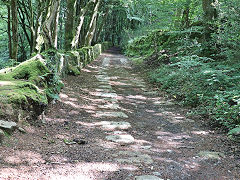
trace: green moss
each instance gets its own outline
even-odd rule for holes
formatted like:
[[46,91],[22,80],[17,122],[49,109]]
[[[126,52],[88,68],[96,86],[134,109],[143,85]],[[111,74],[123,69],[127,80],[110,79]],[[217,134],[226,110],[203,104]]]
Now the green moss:
[[29,100],[44,104],[48,104],[48,101],[46,96],[44,92],[42,91],[36,86],[28,82],[20,81],[0,81],[0,86],[1,98],[7,99],[7,103],[12,103],[21,105],[24,104],[28,104],[29,102]]
[[80,48],[82,49],[78,49],[78,51],[82,58],[81,59],[82,64],[83,62],[83,66],[86,66],[88,63],[89,57],[88,50],[85,48]]
[[6,81],[7,80],[26,80],[33,83],[37,85],[40,85],[42,80],[41,76],[46,74],[50,72],[49,71],[48,69],[43,63],[40,59],[35,59],[36,58],[26,61],[11,69],[11,71],[4,73],[0,73],[0,80]]
[[74,75],[75,76],[80,75],[80,71],[78,67],[70,65],[68,65],[68,74],[70,75]]
[[102,46],[101,44],[96,44],[93,48],[94,59],[95,59],[101,54]]

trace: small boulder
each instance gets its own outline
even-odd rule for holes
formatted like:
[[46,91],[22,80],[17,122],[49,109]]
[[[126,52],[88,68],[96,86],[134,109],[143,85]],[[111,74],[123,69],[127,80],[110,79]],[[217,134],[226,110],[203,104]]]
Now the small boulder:
[[17,128],[17,124],[14,122],[8,121],[0,120],[0,128],[6,130],[6,131],[11,132],[15,129]]

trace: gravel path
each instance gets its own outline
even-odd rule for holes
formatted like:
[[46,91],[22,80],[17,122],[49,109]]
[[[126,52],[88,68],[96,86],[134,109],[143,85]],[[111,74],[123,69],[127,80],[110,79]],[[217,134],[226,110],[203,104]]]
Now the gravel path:
[[172,101],[164,99],[143,80],[141,71],[134,69],[126,58],[112,49],[106,52],[90,65],[83,70],[81,75],[77,77],[66,77],[65,82],[65,87],[60,95],[61,100],[52,105],[47,111],[42,123],[34,122],[25,125],[26,134],[15,132],[0,148],[0,179],[29,179],[34,180],[38,179],[97,180],[158,180],[162,179],[181,180],[240,180],[240,165],[239,146],[233,144],[223,135],[203,127],[198,119],[189,119],[185,117],[186,111],[176,105]]

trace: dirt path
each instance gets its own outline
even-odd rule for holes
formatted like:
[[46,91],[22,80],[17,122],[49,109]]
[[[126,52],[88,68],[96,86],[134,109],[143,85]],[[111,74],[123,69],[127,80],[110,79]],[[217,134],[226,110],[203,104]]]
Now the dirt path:
[[198,120],[192,120],[185,117],[183,110],[170,101],[165,100],[149,87],[141,77],[141,73],[132,69],[130,63],[124,56],[108,51],[86,68],[79,77],[68,77],[65,81],[66,86],[60,95],[62,100],[52,106],[44,119],[45,123],[26,126],[26,135],[16,131],[0,148],[0,179],[33,179],[47,179],[108,180],[129,180],[133,179],[144,180],[170,179],[175,180],[207,180],[240,179],[240,158],[236,152],[238,147],[232,146],[224,136],[200,126]]

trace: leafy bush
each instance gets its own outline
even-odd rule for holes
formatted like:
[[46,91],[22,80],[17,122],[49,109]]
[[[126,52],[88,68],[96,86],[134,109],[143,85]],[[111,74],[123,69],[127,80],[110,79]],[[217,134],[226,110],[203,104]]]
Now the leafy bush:
[[213,58],[201,56],[204,50],[203,45],[195,37],[191,37],[188,31],[176,31],[174,32],[163,32],[157,35],[165,37],[159,38],[155,38],[160,40],[157,45],[157,51],[152,38],[153,34],[139,38],[134,41],[128,46],[127,53],[129,55],[133,55],[136,57],[144,55],[145,57],[145,65],[151,67],[149,74],[149,78],[151,82],[158,85],[163,90],[170,94],[174,98],[178,100],[183,105],[195,108],[197,113],[212,119],[212,123],[216,125],[216,123],[230,129],[234,128],[236,125],[240,124],[239,115],[240,109],[240,102],[239,98],[240,94],[240,88],[238,84],[240,77],[240,63],[232,63],[232,61],[219,61],[213,56]]
[[149,73],[150,82],[159,84],[161,89],[167,92],[172,95],[175,99],[180,100],[182,105],[187,105],[193,107],[197,107],[198,113],[209,116],[220,124],[228,128],[233,128],[240,123],[240,87],[238,84],[240,78],[238,69],[224,65],[225,69],[220,65],[216,66],[216,64],[211,58],[199,57],[195,55],[191,56],[184,56],[177,58],[178,62],[168,65],[164,65]]

